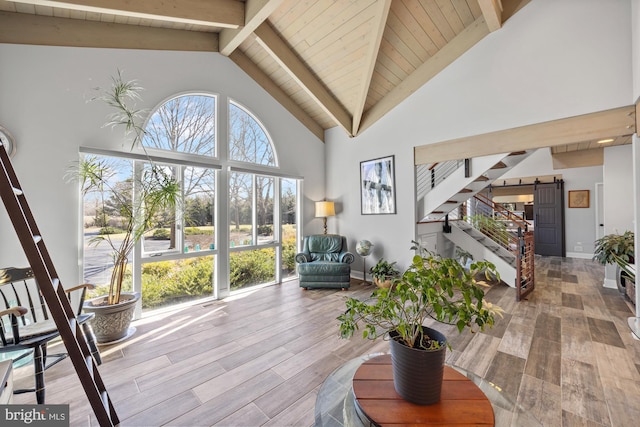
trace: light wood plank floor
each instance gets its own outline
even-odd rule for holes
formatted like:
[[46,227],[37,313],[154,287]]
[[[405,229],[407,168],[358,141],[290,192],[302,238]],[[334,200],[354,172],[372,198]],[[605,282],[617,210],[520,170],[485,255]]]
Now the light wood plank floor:
[[[355,282],[349,291],[327,290],[302,291],[295,282],[264,288],[229,301],[215,301],[136,322],[137,334],[125,343],[101,348],[105,361],[100,370],[124,426],[209,426],[313,426],[316,394],[325,377],[343,363],[358,355],[388,350],[388,343],[363,341],[360,337],[347,341],[339,339],[336,318],[344,308],[343,298],[350,295],[367,296],[372,288]],[[537,258],[536,289],[528,301],[516,303],[514,290],[504,285],[493,286],[489,293],[489,300],[503,307],[507,313],[492,330],[483,333],[459,335],[450,328],[438,326],[450,339],[453,349],[448,354],[448,361],[488,378],[513,396],[547,426],[635,426],[640,418],[640,342],[633,340],[625,320],[632,314],[631,306],[614,290],[602,288],[603,267],[589,260],[554,258]],[[69,360],[65,361],[46,371],[47,403],[70,403],[71,426],[97,425]],[[30,385],[33,373],[27,367],[16,370],[17,387]],[[31,394],[15,395],[15,403],[35,403],[35,395]]]

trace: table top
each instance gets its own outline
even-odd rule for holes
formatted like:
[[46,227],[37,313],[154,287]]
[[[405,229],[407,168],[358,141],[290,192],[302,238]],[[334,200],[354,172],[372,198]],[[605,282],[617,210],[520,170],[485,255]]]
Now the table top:
[[[358,427],[375,425],[360,411],[355,402],[353,391],[353,383],[354,375],[360,366],[365,362],[384,353],[376,353],[355,358],[346,362],[327,377],[321,386],[316,400],[315,415],[315,423],[316,427],[325,426],[351,426]],[[515,403],[511,398],[500,391],[499,387],[470,372],[455,366],[449,367],[471,380],[484,393],[491,403],[495,419],[495,425],[499,427],[540,427],[543,425],[523,408]]]
[[371,358],[359,366],[354,375],[352,385],[357,407],[365,418],[375,424],[388,426],[395,425],[429,425],[466,426],[470,425],[483,426],[494,426],[494,413],[489,399],[471,379],[449,366],[445,366],[440,402],[429,405],[418,405],[404,400],[395,390],[393,379],[393,373],[390,355],[386,354]]

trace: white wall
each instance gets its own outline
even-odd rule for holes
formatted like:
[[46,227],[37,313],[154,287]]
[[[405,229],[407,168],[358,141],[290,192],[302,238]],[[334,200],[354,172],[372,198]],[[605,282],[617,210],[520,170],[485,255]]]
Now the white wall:
[[[621,234],[628,230],[634,230],[634,212],[631,200],[633,200],[633,169],[632,146],[625,146],[609,147],[604,150],[604,162],[603,173],[604,181],[604,234]],[[615,266],[607,265],[605,273],[605,286],[615,288]]]
[[[126,150],[131,146],[122,143],[122,129],[102,128],[110,109],[100,103],[86,101],[95,95],[94,87],[108,88],[117,69],[123,70],[125,79],[137,79],[143,88],[143,103],[138,107],[151,109],[170,95],[191,90],[205,91],[231,97],[252,111],[263,123],[274,140],[282,173],[304,177],[304,208],[306,229],[319,232],[322,224],[313,219],[313,201],[324,198],[324,145],[230,60],[218,54],[206,53],[67,48],[0,44],[0,123],[11,131],[17,141],[17,154],[12,161],[59,275],[66,286],[74,285],[79,278],[78,256],[78,198],[76,186],[65,183],[63,177],[72,162],[78,160],[78,146],[85,146]],[[0,209],[0,266],[24,265],[26,260],[4,209]]]
[[[350,140],[339,128],[327,131],[327,197],[341,202],[343,210],[336,219],[339,231],[347,235],[351,243],[366,237],[375,244],[374,258],[384,257],[408,266],[410,240],[414,237],[415,221],[413,147],[451,139],[629,105],[631,89],[630,1],[535,1],[528,4],[505,24],[501,30],[492,33],[361,135]],[[396,181],[398,213],[394,215],[364,216],[360,214],[359,177],[359,161],[392,154],[396,155]]]

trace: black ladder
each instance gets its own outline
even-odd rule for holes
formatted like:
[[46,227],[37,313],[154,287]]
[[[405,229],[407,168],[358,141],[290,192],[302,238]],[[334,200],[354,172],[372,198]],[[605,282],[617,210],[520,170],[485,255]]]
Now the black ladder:
[[0,162],[2,169],[0,176],[0,194],[32,270],[71,360],[98,422],[102,426],[115,426],[119,424],[119,420],[82,331],[60,281],[39,231],[5,148],[0,141]]

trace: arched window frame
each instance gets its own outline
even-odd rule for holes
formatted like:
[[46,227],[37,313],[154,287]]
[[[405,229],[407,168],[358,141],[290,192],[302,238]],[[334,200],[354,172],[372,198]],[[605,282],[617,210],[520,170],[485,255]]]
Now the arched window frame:
[[207,161],[210,159],[219,159],[220,155],[219,113],[220,107],[220,95],[215,93],[202,91],[188,91],[175,94],[164,99],[155,106],[149,113],[143,124],[143,128],[145,132],[152,118],[160,108],[169,102],[182,97],[197,96],[209,97],[214,99],[214,112],[213,116],[214,124],[214,144],[213,155],[207,155],[160,148],[144,144],[144,136],[139,143],[139,147],[144,151],[150,151],[160,153],[170,153],[173,155],[186,158],[200,159],[200,161]]
[[[228,160],[237,164],[250,165],[256,166],[258,168],[262,167],[273,168],[279,168],[279,163],[278,154],[271,136],[263,122],[249,109],[241,103],[232,98],[228,98],[227,106],[228,116],[227,143],[227,149],[229,154]],[[231,122],[230,124],[231,116],[231,105],[235,106],[250,117],[260,128],[264,134],[269,145],[269,148],[273,157],[273,165],[259,163],[252,161],[240,160],[231,158]]]

